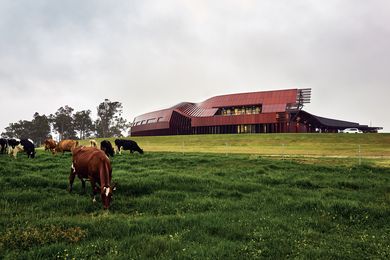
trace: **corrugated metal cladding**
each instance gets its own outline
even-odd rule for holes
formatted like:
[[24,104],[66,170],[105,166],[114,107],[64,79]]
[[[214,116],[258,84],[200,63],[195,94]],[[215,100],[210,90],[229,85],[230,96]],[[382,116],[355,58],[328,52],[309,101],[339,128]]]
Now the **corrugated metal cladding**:
[[[244,133],[264,133],[287,132],[313,132],[317,131],[328,132],[336,132],[341,129],[340,124],[334,125],[335,120],[317,117],[301,110],[303,103],[310,103],[310,97],[311,89],[288,89],[282,90],[244,93],[216,96],[208,99],[200,103],[182,102],[170,108],[144,114],[136,117],[132,123],[131,132],[131,136],[164,135],[193,134]],[[357,123],[347,122],[348,124],[343,124],[342,127],[356,127]],[[366,125],[365,131],[375,131],[380,128],[368,129]],[[302,96],[303,91],[307,94]]]
[[263,104],[263,105],[280,104],[291,104],[296,103],[298,89],[289,89],[287,90],[267,91],[261,92],[243,93],[237,94],[225,95],[213,97],[199,104],[200,107],[207,108],[217,108],[231,106],[241,106]]
[[192,118],[192,127],[211,126],[215,126],[234,125],[257,124],[262,123],[262,124],[266,123],[268,124],[272,123],[276,123],[276,115],[273,113],[266,113],[262,114],[243,115],[231,116],[224,116],[204,117]]

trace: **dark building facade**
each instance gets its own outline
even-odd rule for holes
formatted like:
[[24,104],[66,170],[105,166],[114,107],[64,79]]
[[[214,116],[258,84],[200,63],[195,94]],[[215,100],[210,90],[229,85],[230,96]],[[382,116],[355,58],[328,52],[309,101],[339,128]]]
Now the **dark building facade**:
[[182,102],[170,108],[144,114],[136,117],[133,122],[131,128],[131,136],[138,136],[197,134],[266,133],[330,132],[336,132],[348,128],[357,128],[365,132],[377,132],[381,127],[370,127],[357,123],[321,117],[309,113],[303,110],[304,104],[309,103],[311,96],[311,89],[289,89],[283,90],[244,93],[216,96],[199,103]]

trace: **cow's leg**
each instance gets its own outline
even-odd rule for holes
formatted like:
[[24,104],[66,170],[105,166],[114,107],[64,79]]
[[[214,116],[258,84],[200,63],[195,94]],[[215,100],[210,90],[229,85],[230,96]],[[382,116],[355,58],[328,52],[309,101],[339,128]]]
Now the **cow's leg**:
[[82,177],[78,176],[82,184],[82,190],[84,194],[86,191],[86,186],[85,181]]
[[19,152],[18,147],[15,147],[13,150],[13,154],[12,154],[15,159],[17,158],[17,153]]
[[90,178],[91,186],[92,186],[93,196],[93,200],[91,201],[96,202],[96,196],[98,189],[94,180]]
[[73,163],[72,164],[71,169],[71,173],[69,177],[69,186],[68,188],[69,192],[72,192],[74,180],[76,175],[76,173]]

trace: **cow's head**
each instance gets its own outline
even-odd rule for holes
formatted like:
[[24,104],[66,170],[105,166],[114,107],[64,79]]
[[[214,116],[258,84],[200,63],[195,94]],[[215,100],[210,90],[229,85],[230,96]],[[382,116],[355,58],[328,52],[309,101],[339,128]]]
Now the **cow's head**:
[[115,183],[114,185],[106,187],[102,187],[101,190],[101,197],[104,209],[108,209],[110,206],[111,201],[112,199],[113,191],[116,190]]

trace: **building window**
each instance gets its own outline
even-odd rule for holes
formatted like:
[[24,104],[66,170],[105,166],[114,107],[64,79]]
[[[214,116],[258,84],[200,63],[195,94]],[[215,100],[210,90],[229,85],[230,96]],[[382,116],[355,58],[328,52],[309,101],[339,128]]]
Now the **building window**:
[[157,119],[155,118],[151,118],[153,119],[148,119],[146,122],[146,124],[156,123],[157,121]]
[[256,133],[256,129],[255,125],[237,125],[237,133]]
[[251,106],[233,107],[227,107],[219,108],[219,109],[216,114],[217,115],[227,116],[234,115],[244,115],[257,114],[261,113],[262,107],[263,106],[259,105],[257,106]]

